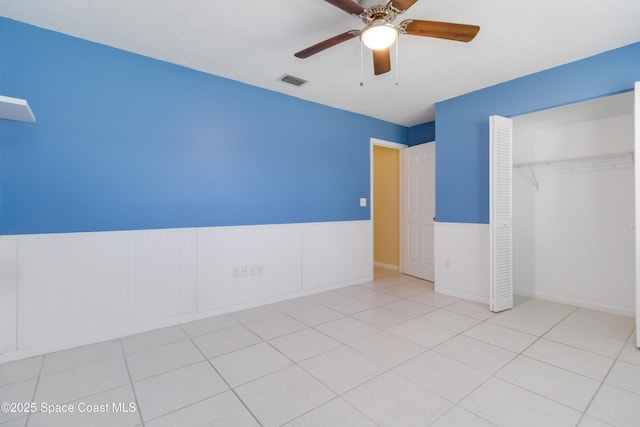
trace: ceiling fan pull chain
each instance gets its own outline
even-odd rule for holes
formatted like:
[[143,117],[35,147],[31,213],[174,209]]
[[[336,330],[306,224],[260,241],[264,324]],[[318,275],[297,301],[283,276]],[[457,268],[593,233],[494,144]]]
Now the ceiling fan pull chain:
[[395,43],[396,52],[395,59],[396,64],[395,65],[395,70],[396,74],[395,85],[398,86],[399,84],[399,43],[398,38],[396,38]]
[[360,42],[360,66],[361,70],[360,75],[360,86],[363,87],[364,85],[364,81],[363,83],[364,78],[363,75],[364,77],[363,65],[364,61],[363,44],[361,40]]

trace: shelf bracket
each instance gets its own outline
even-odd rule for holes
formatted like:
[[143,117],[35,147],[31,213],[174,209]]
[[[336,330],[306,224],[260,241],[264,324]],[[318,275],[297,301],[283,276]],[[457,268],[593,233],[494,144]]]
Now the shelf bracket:
[[529,170],[530,170],[534,185],[535,185],[537,191],[539,191],[539,184],[534,170],[532,166],[529,166]]

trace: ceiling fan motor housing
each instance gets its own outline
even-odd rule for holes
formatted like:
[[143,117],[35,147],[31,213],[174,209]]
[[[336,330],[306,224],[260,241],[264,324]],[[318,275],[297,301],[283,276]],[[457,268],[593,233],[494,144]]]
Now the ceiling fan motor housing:
[[387,5],[378,5],[372,6],[366,9],[365,10],[360,17],[361,17],[365,24],[369,25],[375,21],[379,20],[383,20],[390,23],[395,19],[398,13],[395,9],[391,7],[391,2]]

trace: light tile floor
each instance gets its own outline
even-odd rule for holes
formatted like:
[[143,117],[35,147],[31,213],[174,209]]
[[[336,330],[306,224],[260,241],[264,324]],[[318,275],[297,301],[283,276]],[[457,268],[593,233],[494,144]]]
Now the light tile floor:
[[1,427],[146,426],[332,426],[439,426],[639,426],[640,421],[640,351],[635,346],[634,319],[554,303],[518,297],[516,308],[499,314],[489,313],[487,306],[434,293],[432,283],[378,268],[371,282],[119,339],[0,365],[0,402],[10,402],[73,408],[75,413],[22,413],[0,412]]

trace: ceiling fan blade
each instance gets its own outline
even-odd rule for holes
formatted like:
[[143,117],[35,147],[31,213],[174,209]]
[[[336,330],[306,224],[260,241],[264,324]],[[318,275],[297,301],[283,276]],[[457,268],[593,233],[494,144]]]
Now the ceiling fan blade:
[[388,72],[391,70],[390,47],[385,49],[377,50],[372,50],[373,54],[374,74],[377,75],[383,74]]
[[323,41],[298,52],[293,55],[297,57],[303,59],[318,53],[329,48],[351,39],[356,37],[360,34],[358,30],[351,30],[346,32]]
[[392,0],[391,3],[395,9],[396,8],[399,11],[404,12],[417,2],[417,0]]
[[355,15],[359,15],[364,12],[364,8],[357,3],[351,0],[325,0],[326,2],[331,4],[337,7],[350,14]]
[[480,26],[444,22],[420,20],[406,20],[400,23],[400,26],[407,34],[419,36],[439,38],[464,42],[469,42],[474,38],[480,29]]

